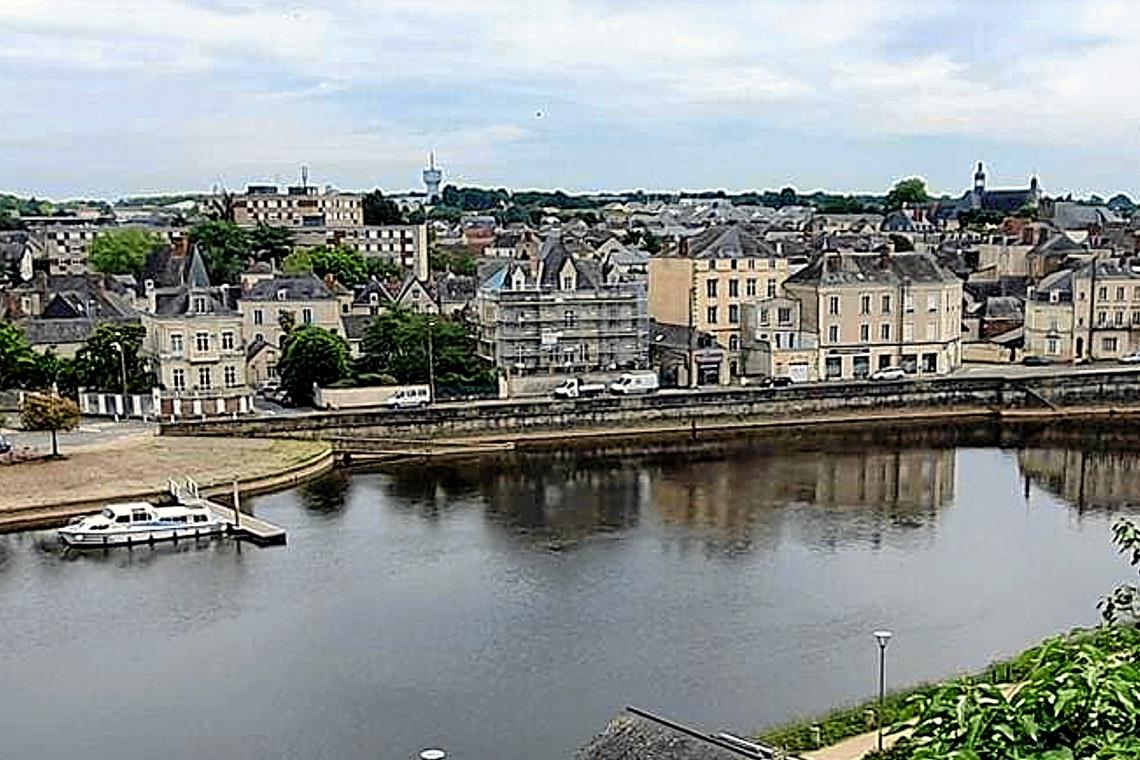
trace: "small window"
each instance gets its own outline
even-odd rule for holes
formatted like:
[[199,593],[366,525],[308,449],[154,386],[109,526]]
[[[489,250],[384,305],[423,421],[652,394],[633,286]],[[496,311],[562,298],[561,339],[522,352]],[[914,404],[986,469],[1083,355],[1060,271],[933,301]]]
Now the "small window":
[[882,295],[881,300],[881,314],[891,314],[891,295]]
[[746,281],[746,295],[750,297],[756,296],[756,280],[753,278],[751,278]]
[[[739,297],[739,283],[737,279],[733,279],[729,281],[729,298],[735,298]],[[733,260],[734,265],[736,260]]]
[[716,324],[718,320],[717,307],[713,306],[707,307],[707,322],[710,324]]
[[839,315],[840,311],[840,298],[837,296],[830,296],[829,299],[828,313],[831,315]]
[[839,325],[831,325],[828,329],[828,336],[829,342],[834,343],[839,343]]
[[200,352],[205,352],[209,351],[209,334],[205,332],[200,332],[195,335],[196,350]]
[[253,313],[253,321],[254,325],[262,325],[264,322],[264,314],[262,309],[255,309]]
[[234,350],[234,334],[231,332],[223,332],[221,338],[222,350]]
[[706,282],[706,293],[708,298],[717,298],[717,280],[711,279]]

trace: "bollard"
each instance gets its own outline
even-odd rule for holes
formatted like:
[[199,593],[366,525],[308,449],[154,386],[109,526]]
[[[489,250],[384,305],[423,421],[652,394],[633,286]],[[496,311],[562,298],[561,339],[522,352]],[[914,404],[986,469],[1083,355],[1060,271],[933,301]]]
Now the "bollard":
[[873,730],[877,727],[876,712],[874,708],[868,708],[864,710],[864,719],[867,730]]
[[811,740],[814,748],[819,748],[823,745],[822,736],[822,726],[817,724],[810,727]]

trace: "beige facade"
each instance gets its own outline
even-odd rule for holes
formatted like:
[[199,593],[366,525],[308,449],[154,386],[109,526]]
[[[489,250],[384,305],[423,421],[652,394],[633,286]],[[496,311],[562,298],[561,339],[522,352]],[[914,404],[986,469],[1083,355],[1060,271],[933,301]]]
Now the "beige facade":
[[912,374],[945,374],[960,366],[962,282],[927,253],[872,254],[828,253],[784,284],[786,292],[801,303],[801,330],[818,335],[818,372],[820,379],[860,379],[882,368],[897,366]]
[[801,309],[799,300],[787,297],[776,297],[745,305],[743,309],[742,348],[741,372],[747,376],[774,377],[786,377],[798,382],[813,382],[819,380],[818,337],[815,333],[802,331]]
[[241,317],[237,314],[194,314],[166,315],[143,314],[142,320],[146,333],[143,351],[151,360],[162,392],[164,416],[197,416],[247,412],[251,409],[247,384],[245,346],[242,336]]
[[1076,358],[1074,339],[1074,310],[1072,300],[1072,271],[1061,271],[1049,276],[1028,291],[1025,307],[1024,336],[1024,351],[1026,355],[1041,357],[1060,362],[1068,362]]
[[315,187],[288,187],[285,193],[279,192],[277,186],[250,186],[246,193],[235,197],[233,202],[234,220],[237,224],[250,226],[263,223],[273,226],[296,227],[358,227],[363,225],[363,200],[360,194],[332,192],[324,192]]
[[1040,281],[1030,292],[1026,307],[1026,353],[1059,361],[1086,360],[1117,360],[1140,351],[1140,269],[1126,259],[1096,258],[1077,270],[1056,272]]
[[280,346],[283,338],[282,317],[291,317],[295,326],[314,325],[344,337],[341,315],[348,310],[318,279],[310,277],[269,279],[260,282],[239,301],[238,306],[240,312],[242,332],[247,343],[261,339],[273,346]]

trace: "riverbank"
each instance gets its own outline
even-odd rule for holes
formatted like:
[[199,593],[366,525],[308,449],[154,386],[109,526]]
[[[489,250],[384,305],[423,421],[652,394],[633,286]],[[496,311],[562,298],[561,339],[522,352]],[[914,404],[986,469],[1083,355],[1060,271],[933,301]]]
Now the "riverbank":
[[235,479],[243,493],[256,493],[290,486],[331,469],[334,463],[331,446],[320,441],[280,439],[171,438],[152,436],[127,438],[110,444],[65,453],[67,458],[0,466],[0,532],[58,525],[75,516],[90,513],[109,501],[151,500],[165,492],[167,478],[191,478],[199,483],[205,496],[229,492]]

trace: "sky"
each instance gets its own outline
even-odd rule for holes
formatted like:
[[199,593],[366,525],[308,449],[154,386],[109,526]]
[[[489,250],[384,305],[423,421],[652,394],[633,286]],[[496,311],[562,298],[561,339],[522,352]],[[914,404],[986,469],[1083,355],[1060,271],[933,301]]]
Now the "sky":
[[935,192],[960,193],[970,185],[974,162],[985,160],[991,186],[1022,186],[1036,173],[1046,194],[1140,194],[1140,100],[1130,88],[1140,67],[1140,15],[1132,1],[908,0],[243,0],[0,0],[0,190],[60,199],[243,187],[247,182],[294,182],[307,164],[311,182],[347,189],[416,189],[429,151],[435,150],[448,183],[565,190],[798,188],[882,192],[901,176],[922,175]]

